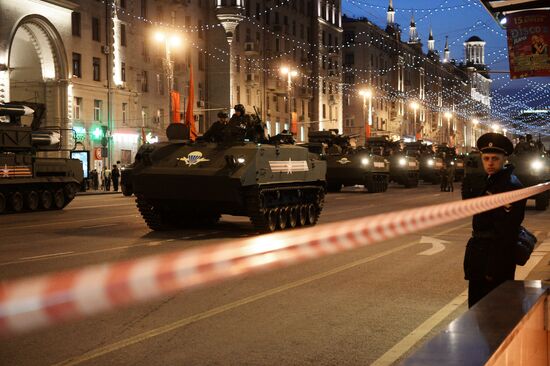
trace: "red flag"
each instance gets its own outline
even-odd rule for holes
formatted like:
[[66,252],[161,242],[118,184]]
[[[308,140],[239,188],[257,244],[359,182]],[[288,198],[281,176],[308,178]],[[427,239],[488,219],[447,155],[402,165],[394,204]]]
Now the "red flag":
[[192,65],[190,65],[190,72],[189,89],[187,105],[185,117],[185,123],[189,129],[189,136],[192,141],[195,141],[197,134],[194,117],[193,111],[194,99],[194,89],[193,72]]
[[172,112],[173,120],[172,118],[173,123],[179,123],[181,122],[180,111],[180,96],[179,92],[175,91],[171,91],[171,97],[172,109],[171,114]]
[[141,129],[141,134],[142,144],[148,143],[147,142],[147,141],[145,129],[143,126]]
[[296,136],[298,133],[298,119],[297,114],[296,112],[292,112],[291,129],[292,134],[293,134]]
[[367,139],[371,137],[371,128],[369,124],[367,123],[365,123],[365,136]]

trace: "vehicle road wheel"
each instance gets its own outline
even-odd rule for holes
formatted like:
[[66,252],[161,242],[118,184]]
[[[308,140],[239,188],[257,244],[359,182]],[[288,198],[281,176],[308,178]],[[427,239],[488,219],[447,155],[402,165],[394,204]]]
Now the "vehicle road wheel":
[[269,209],[266,214],[267,222],[267,228],[269,232],[273,232],[277,229],[278,215],[278,209]]
[[290,228],[294,228],[297,226],[298,222],[298,207],[296,206],[292,206],[289,208],[288,219],[288,223]]
[[40,198],[40,202],[43,208],[47,210],[51,209],[53,201],[53,196],[50,190],[44,190],[41,195]]
[[24,205],[24,201],[23,196],[20,192],[17,191],[12,193],[10,202],[12,208],[15,212],[19,212],[23,210]]
[[542,194],[537,195],[535,199],[535,206],[536,210],[545,211],[549,204],[549,198],[547,193],[546,192]]
[[279,209],[278,216],[278,225],[279,229],[283,230],[287,228],[288,224],[288,220],[289,212],[288,208],[284,207],[284,208]]
[[64,207],[65,202],[65,198],[64,193],[62,189],[59,189],[55,191],[53,199],[55,208],[58,209],[60,209]]
[[121,187],[121,188],[123,195],[128,197],[132,195],[133,193],[132,187],[131,186],[126,184],[122,184]]
[[309,204],[307,207],[307,216],[308,220],[307,220],[309,225],[315,225],[316,221],[317,223],[318,216],[316,207],[312,204]]
[[384,177],[383,181],[381,183],[381,192],[386,192],[388,188],[389,181],[388,177]]
[[302,205],[298,206],[298,222],[299,226],[305,226],[307,223],[307,206],[305,205]]
[[29,210],[33,211],[37,210],[40,202],[38,193],[35,191],[29,191],[26,196],[26,204]]
[[5,212],[6,208],[6,200],[4,194],[0,193],[0,214]]
[[68,201],[72,201],[74,198],[75,197],[77,188],[72,184],[67,184],[64,189],[65,189],[65,194]]

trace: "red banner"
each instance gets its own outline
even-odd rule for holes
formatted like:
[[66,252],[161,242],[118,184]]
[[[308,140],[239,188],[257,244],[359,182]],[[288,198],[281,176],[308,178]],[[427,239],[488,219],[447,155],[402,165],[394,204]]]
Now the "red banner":
[[173,123],[180,123],[181,121],[180,108],[180,95],[177,91],[172,91],[171,94],[172,111],[171,111],[173,118]]
[[544,10],[532,11],[514,13],[507,15],[507,28],[510,70],[510,75],[511,79],[539,76],[550,76],[550,11]]
[[193,108],[194,102],[194,87],[193,72],[192,65],[190,65],[190,73],[189,88],[187,104],[186,112],[185,117],[185,123],[189,129],[189,138],[194,142],[197,137],[197,131],[195,123]]
[[298,132],[298,117],[296,112],[292,112],[291,127],[291,133],[295,136],[297,136]]

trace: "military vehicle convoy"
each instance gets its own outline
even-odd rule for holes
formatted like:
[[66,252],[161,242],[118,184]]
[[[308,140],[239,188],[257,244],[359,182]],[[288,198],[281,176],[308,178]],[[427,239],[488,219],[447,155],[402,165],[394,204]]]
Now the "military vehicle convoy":
[[445,143],[436,146],[436,156],[441,158],[444,162],[445,166],[453,165],[455,169],[454,173],[455,181],[461,181],[463,178],[465,173],[464,156],[457,154],[455,148],[449,146]]
[[[44,111],[43,105],[35,104],[30,108],[28,103],[24,104],[14,102],[9,104],[0,104],[0,213],[57,209],[61,209],[73,200],[83,181],[83,170],[81,161],[76,159],[41,157],[37,156],[38,152],[51,151],[58,151],[62,149],[63,130],[59,128],[40,128],[41,121]],[[22,126],[21,117],[33,115],[31,126]]]
[[[541,150],[536,148],[530,151],[517,151],[509,157],[508,161],[515,167],[514,173],[525,187],[530,186],[550,181],[550,156],[543,150]],[[550,201],[550,193],[548,190],[530,198],[535,200],[535,206],[537,210],[546,210]]]
[[[169,141],[143,145],[136,154],[135,162],[126,174],[131,178],[131,187],[136,197],[137,207],[148,226],[154,230],[161,230],[216,223],[222,214],[248,216],[256,229],[265,232],[316,224],[323,207],[326,185],[326,162],[319,159],[305,148],[288,143],[280,143],[286,139],[278,138],[270,139],[266,137],[264,126],[257,118],[247,130],[223,134],[224,140],[217,142],[182,140],[184,124],[171,124],[166,131]],[[227,128],[240,129],[234,126]]]
[[414,156],[409,156],[402,150],[398,141],[392,141],[386,136],[382,136],[378,137],[371,137],[367,139],[366,149],[372,153],[380,155],[386,158],[390,163],[390,181],[393,181],[408,188],[417,187],[419,180],[419,161]]
[[380,155],[376,155],[370,152],[363,147],[359,148],[353,147],[350,141],[351,136],[342,135],[338,135],[336,130],[331,130],[327,131],[311,131],[308,136],[309,142],[307,145],[311,152],[318,153],[327,164],[327,190],[330,192],[337,192],[341,190],[343,186],[364,185],[369,193],[384,192],[388,189],[390,165],[389,167],[389,161]]
[[480,151],[474,150],[465,156],[464,164],[465,168],[465,174],[462,181],[462,190],[461,188],[462,199],[478,197],[484,194],[484,190],[486,186],[486,174],[482,163]]
[[444,167],[443,158],[437,157],[431,146],[421,141],[405,143],[405,151],[408,156],[412,156],[418,159],[420,167],[419,168],[419,179],[429,183],[436,184],[440,183],[441,179],[441,171]]

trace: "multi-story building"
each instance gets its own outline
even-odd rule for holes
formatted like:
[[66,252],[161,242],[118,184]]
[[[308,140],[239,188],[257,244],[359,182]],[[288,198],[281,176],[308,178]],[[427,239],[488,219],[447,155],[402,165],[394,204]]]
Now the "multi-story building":
[[477,122],[488,117],[490,105],[490,83],[483,57],[483,41],[476,37],[470,38],[465,44],[467,55],[465,62],[459,64],[450,58],[450,52],[447,41],[442,60],[436,48],[433,32],[429,32],[426,55],[422,50],[421,38],[417,31],[414,17],[411,18],[408,41],[401,41],[401,28],[395,21],[395,11],[391,0],[387,14],[387,26],[383,30],[365,18],[358,19],[344,18],[343,68],[344,78],[344,132],[361,136],[363,142],[366,136],[385,135],[406,141],[420,139],[430,142],[447,143],[460,149],[473,146],[475,142]]
[[[168,65],[173,67],[173,89],[181,94],[180,105],[184,106],[188,86],[189,68],[193,66],[196,104],[195,111],[197,121],[204,126],[204,118],[201,109],[205,99],[206,77],[206,58],[204,52],[196,51],[195,47],[204,49],[205,36],[203,27],[208,9],[201,1],[135,0],[98,1],[94,0],[22,1],[0,0],[0,102],[19,101],[42,103],[46,106],[46,124],[75,129],[77,149],[91,151],[91,167],[100,170],[105,163],[129,163],[145,137],[150,141],[162,137],[169,121],[170,91]],[[155,33],[164,31],[166,41],[156,42]],[[172,63],[165,62],[169,45]],[[101,156],[102,146],[107,146],[108,156]]]

